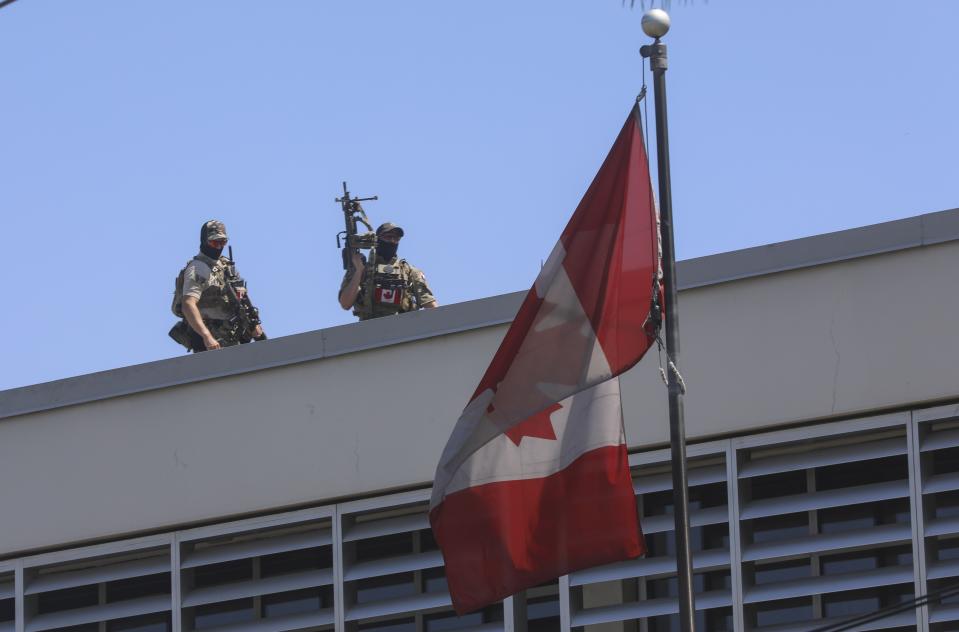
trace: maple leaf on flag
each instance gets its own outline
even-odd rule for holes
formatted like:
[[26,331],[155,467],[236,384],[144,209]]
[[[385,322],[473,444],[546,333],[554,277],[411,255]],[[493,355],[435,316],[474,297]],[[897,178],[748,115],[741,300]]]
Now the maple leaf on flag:
[[514,426],[504,433],[515,445],[519,446],[523,437],[539,438],[551,440],[556,440],[557,438],[550,419],[551,414],[556,411],[562,409],[562,404],[556,403],[537,413],[521,423]]

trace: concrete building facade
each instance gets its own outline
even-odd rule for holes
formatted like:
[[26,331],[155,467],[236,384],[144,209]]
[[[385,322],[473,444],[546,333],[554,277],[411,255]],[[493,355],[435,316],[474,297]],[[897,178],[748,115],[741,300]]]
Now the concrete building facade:
[[[665,395],[655,350],[620,380],[637,497],[650,551],[645,559],[581,571],[463,618],[453,617],[438,550],[425,517],[433,469],[452,427],[522,300],[518,293],[0,392],[0,632],[76,631],[296,630],[379,631],[505,630],[660,631],[675,628],[676,599]],[[959,581],[959,333],[959,209],[679,263],[683,372],[687,385],[691,513],[698,615],[702,630],[804,630],[934,592]],[[858,629],[959,630],[959,598],[945,598]]]

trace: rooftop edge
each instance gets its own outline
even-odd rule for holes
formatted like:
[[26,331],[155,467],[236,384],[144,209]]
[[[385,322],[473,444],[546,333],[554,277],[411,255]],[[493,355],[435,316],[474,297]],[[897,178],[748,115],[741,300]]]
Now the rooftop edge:
[[[521,291],[444,306],[440,308],[333,327],[271,339],[265,342],[226,348],[214,353],[188,355],[0,391],[0,420],[32,413],[233,375],[241,374],[507,323],[513,319],[526,293]],[[871,225],[680,261],[677,272],[679,289],[684,290],[885,253],[959,240],[959,208]]]

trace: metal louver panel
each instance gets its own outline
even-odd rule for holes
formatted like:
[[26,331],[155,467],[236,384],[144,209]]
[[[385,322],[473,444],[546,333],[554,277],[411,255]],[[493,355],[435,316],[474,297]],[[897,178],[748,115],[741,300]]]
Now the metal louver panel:
[[745,463],[740,467],[739,478],[746,478],[858,461],[906,454],[907,446],[905,438],[894,438],[862,444],[846,445],[762,458]]
[[333,583],[332,570],[328,569],[298,572],[262,579],[228,583],[193,590],[183,597],[182,601],[184,607],[189,607],[255,596],[329,585]]
[[808,596],[812,595],[903,583],[913,583],[913,570],[911,566],[894,566],[861,572],[813,577],[749,587],[744,587],[744,603],[755,603],[765,601]]
[[[363,506],[362,511],[367,512],[355,517],[363,521],[355,522],[349,514],[344,516],[343,540],[345,547],[343,570],[343,580],[346,593],[343,604],[345,621],[352,621],[417,612],[426,609],[442,609],[451,607],[451,600],[447,590],[436,580],[441,580],[443,561],[441,552],[431,548],[429,537],[418,532],[429,529],[427,506],[421,498],[412,503],[404,502],[398,505],[385,504],[380,507]],[[409,513],[399,516],[389,514],[398,510]],[[421,576],[415,573],[437,569]],[[502,624],[491,629],[502,630]]]
[[263,619],[242,623],[234,623],[227,625],[205,628],[203,632],[275,632],[281,630],[297,630],[317,626],[334,624],[334,616],[332,608],[313,612]]
[[104,605],[86,607],[36,616],[26,622],[26,632],[34,632],[135,616],[167,611],[171,609],[171,598],[168,594],[127,600]]
[[931,477],[924,482],[922,486],[922,494],[937,493],[947,491],[953,491],[959,489],[959,472],[951,472],[949,473],[936,475]]
[[[572,618],[572,626],[580,626],[621,621],[632,619],[677,614],[679,610],[678,601],[674,599],[666,598],[662,599],[648,599],[642,601],[594,608],[573,613]],[[695,595],[695,603],[697,611],[732,605],[732,598],[729,591],[712,591]]]
[[959,428],[954,429],[936,431],[931,434],[926,436],[921,442],[920,451],[925,452],[939,449],[948,448],[959,447]]
[[949,605],[936,605],[930,606],[930,622],[936,623],[952,621],[959,619],[959,604],[953,604]]
[[926,523],[925,536],[938,536],[959,533],[959,516],[951,516],[934,519]]
[[959,558],[949,560],[934,562],[929,565],[926,576],[930,579],[944,579],[949,578],[954,579],[959,577]]
[[[712,610],[721,620],[732,611],[738,629],[760,632],[805,632],[846,618],[799,620],[813,606],[833,614],[868,605],[858,599],[879,595],[898,598],[933,591],[959,578],[959,519],[954,494],[940,494],[959,489],[959,468],[951,448],[959,448],[959,430],[937,422],[905,427],[914,439],[907,463],[907,437],[892,437],[886,424],[867,437],[865,424],[818,424],[808,436],[804,429],[698,444],[688,479],[697,503],[730,505],[691,510],[695,546],[731,546],[692,553],[694,573],[713,591],[696,595],[697,611]],[[145,625],[170,626],[171,594],[116,600],[122,597],[169,591],[173,583],[185,631],[199,623],[205,632],[281,632],[341,628],[350,630],[375,621],[415,617],[419,626],[455,626],[443,580],[442,559],[429,533],[424,490],[359,499],[334,506],[210,525],[159,536],[45,553],[0,563],[0,618],[12,616],[13,569],[22,568],[26,603],[16,605],[26,621],[0,621],[0,632],[59,632],[79,626],[106,629],[131,616]],[[635,600],[638,586],[654,595],[675,583],[675,559],[664,555],[584,569],[532,595],[555,594],[573,627],[677,614],[676,598]],[[641,494],[664,492],[647,499],[647,511],[661,511],[672,482],[668,474],[653,474],[665,461],[659,451],[634,456],[634,488]],[[928,605],[933,630],[959,630],[959,603]],[[859,626],[855,630],[924,629],[913,610]],[[672,515],[643,518],[643,530],[652,535],[672,532]],[[502,621],[457,628],[463,632],[503,632],[508,623]],[[891,457],[904,480],[889,481],[880,457]],[[804,479],[830,489],[792,495]],[[799,440],[804,453],[768,455]],[[758,477],[791,471],[786,485]],[[815,514],[818,509],[859,505],[854,510]],[[656,550],[673,545],[671,536],[655,538]],[[790,539],[747,544],[755,530],[756,538],[786,537]],[[908,559],[911,553],[917,564],[871,567]],[[735,481],[726,476],[737,469],[722,462],[743,463]],[[490,618],[506,618],[511,610],[498,607]],[[848,465],[833,472],[812,469],[833,464]],[[170,551],[181,556],[179,567],[170,568]],[[824,555],[819,576],[807,576]],[[862,527],[885,519],[902,522]],[[331,521],[336,521],[337,542],[332,541]],[[762,579],[757,586],[741,586],[755,577]],[[757,627],[758,621],[791,623]],[[739,515],[725,528],[734,507]],[[923,482],[915,476],[935,472]],[[250,620],[224,624],[233,617]]]
[[[916,626],[916,615],[914,611],[910,611],[888,616],[880,620],[859,625],[848,632],[862,632],[900,627]],[[834,617],[796,623],[755,628],[756,632],[809,632],[809,629],[837,625],[848,620],[852,617]]]
[[[728,510],[725,506],[696,510],[690,510],[689,515],[690,527],[697,527],[706,525],[728,523]],[[641,518],[642,531],[647,534],[660,533],[674,530],[674,518],[671,514]]]
[[[691,468],[688,473],[688,487],[725,482],[726,478],[726,466],[721,464],[713,466]],[[640,476],[635,479],[633,484],[635,493],[640,494],[664,491],[672,489],[671,473],[667,472],[662,474],[647,476]]]
[[[569,578],[571,587],[606,581],[638,577],[651,578],[676,573],[676,559],[672,557],[655,557],[615,563],[583,570],[571,574]],[[693,569],[700,572],[728,566],[730,562],[729,550],[712,550],[693,553]]]
[[369,561],[356,564],[346,569],[344,576],[344,581],[352,581],[379,576],[443,566],[443,560],[441,552],[437,550],[423,553],[417,553]]
[[427,593],[401,598],[385,600],[352,606],[346,611],[346,620],[351,621],[366,618],[397,614],[431,608],[447,606],[451,606],[451,599],[447,591],[433,593]]
[[[920,463],[923,474],[919,479],[921,494],[920,502],[926,513],[923,535],[927,538],[928,546],[937,547],[939,543],[956,541],[948,537],[959,533],[959,515],[949,515],[950,511],[940,517],[934,517],[939,511],[939,504],[950,495],[945,493],[959,491],[959,472],[950,454],[936,451],[959,447],[959,428],[942,428],[938,423],[922,424],[929,432],[919,431],[919,449],[922,454]],[[931,581],[942,580],[933,584],[927,584],[926,591],[933,592],[953,584],[959,575],[959,559],[950,559],[949,550],[930,555],[935,549],[927,549],[926,579]],[[956,623],[941,625],[959,619],[959,603],[932,603],[928,605],[929,622],[940,625],[936,629],[947,630],[957,629]],[[924,473],[934,471],[942,472],[926,478]],[[944,418],[935,421],[949,421]],[[940,556],[947,558],[936,560]]]
[[859,504],[905,497],[909,496],[909,480],[901,480],[832,490],[799,494],[748,502],[741,511],[741,519],[751,519],[825,508]]
[[429,528],[428,516],[423,513],[356,524],[346,529],[343,536],[343,541],[348,542],[375,537],[420,530]]
[[837,533],[806,536],[793,539],[752,544],[743,548],[742,559],[746,562],[815,553],[827,553],[838,550],[875,545],[897,543],[910,541],[912,532],[910,524],[891,524],[859,530]]
[[214,546],[191,552],[185,554],[181,566],[183,568],[191,568],[199,566],[260,556],[328,545],[332,543],[331,531],[327,529],[318,532],[300,533],[276,537],[270,537],[244,542]]
[[170,561],[166,555],[140,559],[119,563],[93,567],[77,570],[40,575],[25,586],[24,594],[31,595],[49,591],[136,577],[166,572],[170,571]]

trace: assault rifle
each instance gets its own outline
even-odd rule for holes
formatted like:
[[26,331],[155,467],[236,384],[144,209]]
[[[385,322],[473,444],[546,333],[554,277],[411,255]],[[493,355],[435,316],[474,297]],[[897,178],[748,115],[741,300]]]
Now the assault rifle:
[[[345,221],[345,230],[337,233],[337,247],[342,248],[343,268],[352,276],[353,270],[352,253],[362,250],[370,250],[369,256],[365,259],[366,277],[364,290],[367,296],[372,296],[374,289],[374,272],[372,268],[375,264],[376,258],[377,236],[361,204],[362,201],[373,201],[378,200],[378,196],[362,198],[351,197],[347,187],[346,180],[343,184],[344,195],[335,199],[341,206]],[[362,233],[358,232],[358,224],[365,226],[367,231]],[[366,302],[372,306],[372,301]]]
[[258,308],[253,305],[249,297],[249,292],[243,291],[242,298],[236,288],[245,288],[245,282],[237,275],[231,245],[229,249],[229,262],[224,269],[225,279],[224,287],[234,312],[234,314],[225,325],[235,333],[236,338],[243,344],[248,343],[253,340],[262,341],[267,339],[265,332],[258,336],[254,335],[257,326],[261,324]]

